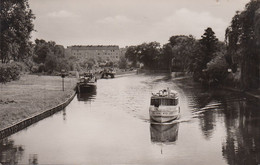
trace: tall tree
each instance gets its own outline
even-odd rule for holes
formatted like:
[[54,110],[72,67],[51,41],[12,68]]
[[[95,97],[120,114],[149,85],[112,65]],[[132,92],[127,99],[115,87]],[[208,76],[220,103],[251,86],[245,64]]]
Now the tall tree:
[[205,31],[203,35],[202,35],[200,40],[199,41],[201,45],[201,47],[203,54],[204,58],[203,56],[202,66],[205,70],[207,64],[210,60],[214,58],[214,54],[218,49],[217,44],[218,46],[218,40],[215,35],[214,30],[213,32],[212,28],[208,27]]
[[162,55],[160,60],[161,64],[159,65],[166,66],[162,68],[164,69],[169,69],[171,73],[172,69],[172,64],[173,54],[172,49],[173,49],[170,43],[166,43],[168,44],[163,45],[162,51]]
[[[259,40],[258,36],[259,32],[259,18],[260,0],[251,0],[246,6],[244,11],[240,12],[235,15],[232,20],[231,25],[227,30],[226,39],[230,55],[233,57],[235,56],[239,58],[239,62],[241,70],[241,88],[245,89],[254,88],[259,88],[259,57],[260,55]],[[232,51],[236,52],[234,54],[230,53]],[[239,46],[239,50],[235,49]],[[241,54],[241,56],[237,56],[237,54]]]
[[231,68],[232,68],[233,72],[236,72],[238,64],[242,61],[238,61],[241,60],[240,54],[239,52],[240,48],[239,43],[240,45],[239,35],[241,34],[240,21],[239,16],[240,18],[240,13],[241,12],[237,11],[231,22],[231,26],[226,29],[225,40],[227,47],[226,61],[227,61]]
[[253,29],[255,29],[255,33],[257,41],[257,45],[259,48],[260,44],[260,7],[255,13],[255,19],[254,20],[255,24],[255,28]]
[[191,61],[189,67],[190,72],[193,72],[193,78],[196,80],[205,81],[206,79],[205,74],[204,70],[205,71],[207,67],[207,63],[208,63],[215,57],[215,53],[219,50],[219,44],[218,40],[215,35],[214,31],[209,27],[210,28],[205,29],[205,31],[200,40],[194,44],[193,51],[191,58]]
[[29,55],[30,51],[30,46],[31,46],[29,41],[30,37],[30,33],[33,31],[34,27],[32,22],[35,17],[34,16],[29,6],[28,0],[1,0],[0,3],[0,58],[2,63],[6,63],[12,59],[16,61],[21,60]]

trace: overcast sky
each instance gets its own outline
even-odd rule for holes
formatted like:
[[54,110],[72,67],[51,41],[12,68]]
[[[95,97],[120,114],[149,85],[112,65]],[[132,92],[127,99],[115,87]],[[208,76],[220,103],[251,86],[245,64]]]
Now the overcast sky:
[[158,41],[162,45],[168,42],[169,38],[174,35],[192,35],[196,38],[199,39],[207,27],[211,27],[220,40],[224,40],[225,30],[237,10],[243,10],[245,5],[250,0],[29,0],[30,7],[37,18],[34,21],[36,32],[33,33],[32,40],[41,39],[48,41],[52,40],[59,44],[66,46],[75,45],[118,45],[121,47],[140,44],[144,42]]

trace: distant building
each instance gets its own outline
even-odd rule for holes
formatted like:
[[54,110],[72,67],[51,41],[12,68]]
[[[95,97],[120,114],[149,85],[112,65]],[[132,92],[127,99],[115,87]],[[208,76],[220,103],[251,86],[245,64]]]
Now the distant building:
[[115,63],[119,61],[121,54],[121,50],[120,52],[119,46],[115,45],[106,45],[108,46],[102,45],[85,45],[87,46],[80,45],[76,45],[74,46],[68,46],[66,50],[66,53],[76,57],[77,59],[81,60],[88,59],[92,59],[99,63],[109,62],[113,62]]

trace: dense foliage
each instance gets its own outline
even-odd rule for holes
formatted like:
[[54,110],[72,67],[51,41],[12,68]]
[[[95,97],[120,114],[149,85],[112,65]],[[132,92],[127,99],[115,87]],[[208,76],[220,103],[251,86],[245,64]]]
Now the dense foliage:
[[0,83],[5,83],[10,81],[19,79],[20,77],[20,71],[22,70],[22,66],[17,63],[9,63],[7,64],[0,64]]
[[126,69],[128,65],[127,63],[127,59],[123,56],[121,56],[119,61],[118,64],[118,68],[121,69]]
[[[239,75],[239,83],[241,88],[246,89],[259,87],[259,80],[260,32],[260,0],[251,0],[245,7],[244,11],[235,13],[230,26],[226,29],[225,44],[217,39],[214,32],[210,27],[206,28],[200,39],[196,39],[192,36],[178,35],[171,36],[168,42],[161,47],[159,42],[152,42],[128,47],[124,57],[117,63],[110,62],[103,65],[111,67],[127,68],[130,61],[132,67],[142,66],[146,69],[157,70],[166,70],[180,72],[188,72],[192,74],[194,79],[211,85],[227,82],[227,77],[233,77],[229,75],[235,75],[237,81],[237,75]],[[29,41],[30,37],[30,33],[34,30],[33,23],[34,15],[29,7],[28,0],[0,0],[0,59],[2,63],[9,63],[1,65],[1,82],[5,82],[19,78],[19,71],[13,71],[20,68],[15,64],[8,64],[13,61],[23,61],[31,72],[46,72],[50,73],[59,72],[62,70],[87,70],[95,68],[97,62],[104,63],[101,59],[96,60],[90,59],[80,60],[73,56],[65,55],[65,48],[52,41],[46,41],[42,39],[36,39],[34,45]]]
[[6,63],[11,60],[18,61],[27,58],[31,53],[31,48],[32,46],[30,40],[30,34],[33,30],[33,25],[32,20],[33,22],[34,17],[30,8],[29,7],[28,0],[1,0],[0,3],[0,59],[2,63]]
[[241,78],[240,80],[241,88],[245,89],[252,88],[258,88],[259,84],[259,62],[260,46],[259,42],[260,20],[260,0],[251,0],[246,6],[244,11],[236,13],[232,20],[231,25],[227,28],[226,33],[226,41],[228,48],[227,60],[229,64],[232,68],[234,72],[239,68],[241,68]]
[[144,43],[140,45],[134,46],[130,46],[127,50],[125,55],[128,60],[132,62],[132,66],[134,66],[134,68],[137,64],[137,62],[142,63],[143,63],[145,68],[148,69],[158,69],[159,67],[159,63],[158,63],[161,54],[160,43],[156,42],[151,42],[149,43]]
[[[164,51],[165,53],[164,56],[169,57],[171,58],[167,60],[171,62],[172,68],[170,68],[174,71],[189,71],[190,66],[192,61],[191,61],[193,53],[193,51],[196,47],[196,41],[194,37],[190,35],[188,36],[180,35],[176,35],[178,36],[174,36],[170,37],[169,42],[169,43],[171,47],[171,52],[169,52],[169,47],[168,49],[167,47],[168,51]],[[170,55],[166,55],[168,54],[165,52],[172,53]]]
[[219,42],[215,35],[214,31],[208,27],[200,40],[196,40],[193,36],[178,35],[170,37],[169,43],[167,43],[161,48],[159,43],[155,42],[148,43],[144,43],[140,45],[134,46],[129,47],[126,52],[126,57],[135,67],[137,63],[142,63],[146,69],[166,69],[170,71],[181,72],[189,72],[193,74],[194,80],[205,82],[211,81],[212,82],[222,82],[225,78],[227,71],[227,66],[221,68],[221,73],[216,74],[212,73],[216,71],[219,61],[216,57],[221,55],[221,59],[223,59],[225,52],[224,47],[225,49],[224,43]]
[[45,72],[52,73],[55,71],[60,72],[61,70],[65,70],[70,71],[68,70],[73,70],[73,64],[71,63],[69,58],[65,56],[65,49],[64,47],[60,45],[56,45],[56,43],[52,41],[46,42],[45,40],[41,39],[42,40],[36,39],[35,41],[34,52],[32,57],[32,61],[31,65],[35,65],[30,67],[32,70],[30,71],[37,72]]

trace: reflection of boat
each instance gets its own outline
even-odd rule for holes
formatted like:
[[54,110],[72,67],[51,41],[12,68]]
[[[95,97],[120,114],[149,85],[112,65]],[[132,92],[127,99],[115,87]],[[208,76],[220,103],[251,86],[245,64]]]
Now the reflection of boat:
[[97,94],[95,86],[91,92],[79,92],[77,93],[77,97],[78,101],[89,101],[90,100]]
[[149,112],[151,120],[162,123],[167,122],[169,122],[178,118],[179,118],[180,110],[179,104],[178,93],[175,91],[167,89],[168,90],[162,90],[158,92],[160,93],[153,94],[151,98],[151,102],[149,110]]
[[164,125],[160,124],[151,124],[150,127],[151,140],[153,143],[164,144],[170,144],[174,143],[177,139],[178,137],[178,133],[179,123],[175,123],[173,124],[168,124]]
[[93,90],[93,88],[96,88],[97,79],[94,74],[90,73],[84,73],[83,75],[79,77],[77,85],[78,91],[80,93],[85,90]]

